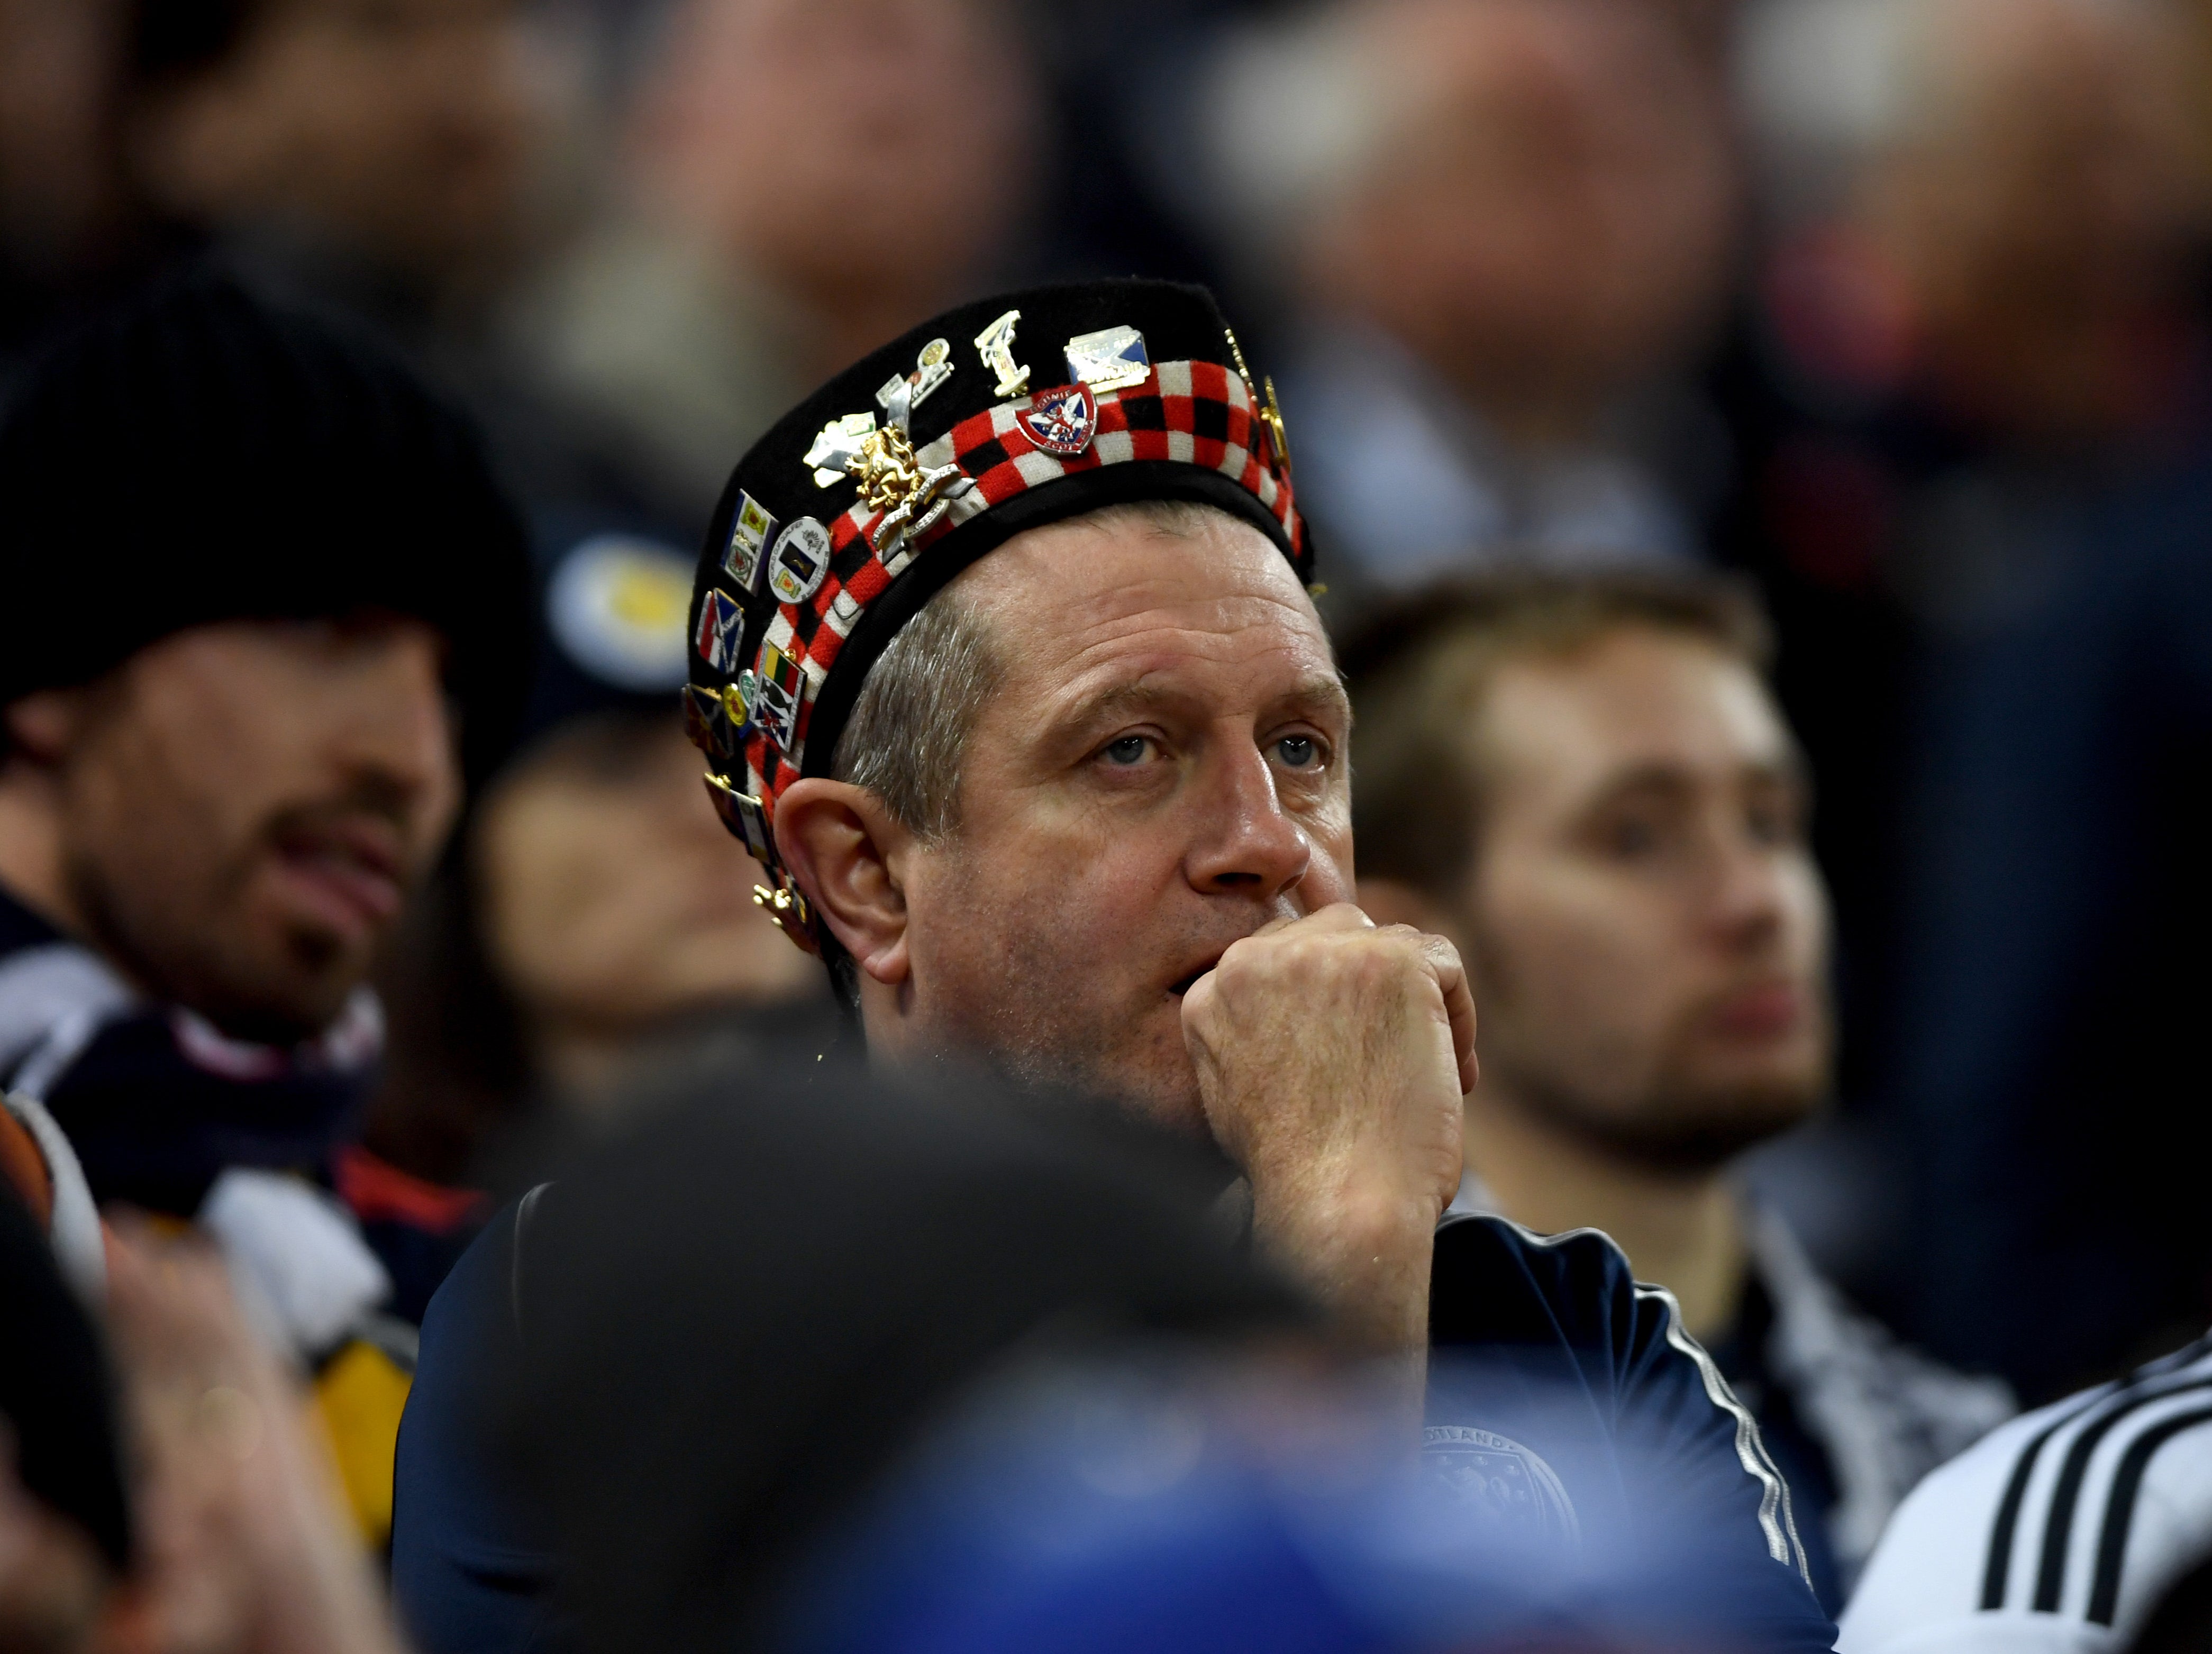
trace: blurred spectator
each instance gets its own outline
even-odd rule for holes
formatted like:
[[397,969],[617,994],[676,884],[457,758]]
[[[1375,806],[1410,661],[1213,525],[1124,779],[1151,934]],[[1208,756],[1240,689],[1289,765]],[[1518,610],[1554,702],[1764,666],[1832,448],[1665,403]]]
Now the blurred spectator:
[[174,218],[303,278],[402,318],[451,307],[496,288],[529,240],[551,102],[526,27],[524,0],[134,0],[130,157],[149,196]]
[[362,1548],[349,1532],[327,1451],[309,1420],[301,1388],[248,1330],[218,1256],[200,1242],[158,1240],[141,1221],[123,1221],[111,1237],[101,1338],[8,1177],[0,1177],[0,1300],[10,1333],[0,1352],[0,1645],[16,1654],[127,1650],[136,1654],[400,1654]]
[[[0,1350],[0,1646],[15,1654],[64,1654],[86,1645],[112,1587],[131,1559],[132,1536],[114,1397],[104,1354],[82,1305],[58,1270],[38,1212],[26,1205],[40,1192],[34,1175],[16,1188],[17,1156],[0,1153],[0,1316],[9,1333]],[[0,1141],[21,1132],[13,1118],[0,1111]]]
[[121,0],[4,0],[0,4],[0,372],[11,373],[22,353],[88,289],[98,290],[130,266],[137,247],[137,223],[118,154],[116,105],[119,87]]
[[380,1528],[413,1332],[381,1312],[392,1278],[328,1190],[381,1041],[381,1013],[363,980],[408,892],[431,868],[462,796],[463,758],[480,775],[512,728],[526,649],[507,606],[527,577],[520,527],[465,421],[367,337],[254,300],[229,279],[195,271],[172,280],[66,340],[40,361],[0,426],[0,575],[9,593],[0,678],[6,742],[0,778],[0,1079],[38,1143],[58,1251],[89,1291],[103,1274],[96,1203],[120,1199],[221,1235],[270,1342],[313,1368],[363,1524]]
[[521,1174],[501,1160],[544,1112],[598,1106],[679,1037],[732,1015],[765,1014],[796,1034],[810,1007],[828,1014],[827,981],[819,966],[792,948],[751,897],[757,869],[732,860],[675,707],[686,673],[684,623],[692,578],[691,560],[650,542],[602,536],[564,554],[545,584],[538,684],[520,749],[485,791],[381,975],[393,1028],[385,1080],[367,1124],[366,1143],[391,1170],[448,1187],[417,1197],[454,1211],[452,1239],[403,1290],[416,1312],[469,1233],[453,1188]]
[[637,9],[616,130],[619,167],[608,221],[543,276],[523,304],[514,341],[518,360],[647,485],[661,515],[692,531],[711,514],[732,459],[815,382],[992,276],[1036,182],[1033,74],[994,0],[663,0]]
[[1809,803],[1794,744],[1758,679],[1768,648],[1762,617],[1735,588],[1682,579],[1614,576],[1507,579],[1421,593],[1345,649],[1362,739],[1356,826],[1364,846],[1360,903],[1378,923],[1407,922],[1450,937],[1470,967],[1482,1012],[1483,1075],[1469,1099],[1462,1207],[1498,1210],[1545,1233],[1596,1227],[1621,1244],[1639,1276],[1674,1289],[1691,1333],[1711,1349],[1790,1482],[1823,1599],[1833,1613],[1896,1504],[1917,1480],[2010,1413],[2002,1385],[1964,1378],[1898,1345],[1821,1279],[1779,1217],[1747,1203],[1729,1172],[1737,1154],[1808,1118],[1826,1091],[1826,895],[1803,838]]
[[1705,415],[1670,384],[1720,315],[1735,216],[1735,173],[1712,88],[1674,28],[1648,8],[1579,0],[1349,0],[1289,27],[1244,37],[1229,50],[1205,100],[1224,210],[1247,223],[1248,256],[1288,289],[1298,318],[1281,394],[1297,437],[1300,496],[1325,536],[1370,579],[1401,586],[1468,561],[1680,559],[1697,551],[1694,522],[1672,478],[1715,479]]
[[2038,1394],[2204,1320],[2212,1263],[2184,1172],[2199,1143],[2166,1100],[2197,1058],[2187,1037],[2206,892],[2185,833],[2212,743],[2212,593],[2203,332],[2192,290],[2198,210],[2172,70],[2181,60],[2166,9],[2080,0],[1784,0],[1761,11],[1744,55],[1780,226],[1762,275],[1757,371],[1738,384],[1737,417],[1751,488],[1728,551],[1771,581],[1784,631],[1785,694],[1842,819],[1829,830],[1845,911],[1847,1016],[1872,1034],[1856,1081],[1887,1096],[1915,1210],[1897,1265],[1917,1335],[1947,1357],[1997,1367]]
[[2212,1548],[2212,1336],[2125,1377],[2014,1421],[1927,1479],[1904,1504],[1876,1551],[1844,1623],[1838,1646],[1847,1654],[1909,1654],[1929,1649],[1971,1649],[1986,1654],[2112,1654],[2128,1649],[2203,1649],[2208,1608],[2205,1561]]

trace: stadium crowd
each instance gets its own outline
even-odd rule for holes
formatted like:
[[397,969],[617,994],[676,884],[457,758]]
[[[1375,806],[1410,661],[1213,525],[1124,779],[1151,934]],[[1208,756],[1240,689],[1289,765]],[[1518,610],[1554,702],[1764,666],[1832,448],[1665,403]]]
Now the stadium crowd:
[[2212,791],[2212,0],[0,0],[0,1654],[611,1654],[615,1650],[1988,1651],[2117,1654],[2212,1648],[2212,1251],[2193,1035],[2212,886],[2188,827]]

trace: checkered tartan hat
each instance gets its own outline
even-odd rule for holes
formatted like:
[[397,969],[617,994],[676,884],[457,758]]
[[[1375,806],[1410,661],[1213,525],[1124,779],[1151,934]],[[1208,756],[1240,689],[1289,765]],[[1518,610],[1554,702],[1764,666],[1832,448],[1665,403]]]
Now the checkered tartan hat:
[[902,626],[961,572],[1015,534],[1114,504],[1156,499],[1212,504],[1256,525],[1310,581],[1313,554],[1296,500],[1272,386],[1256,386],[1212,296],[1200,287],[1118,279],[1033,289],[977,301],[934,318],[855,364],[786,416],[738,463],[701,553],[691,613],[686,726],[708,759],[708,789],[721,817],[775,881],[760,897],[796,942],[818,951],[823,937],[775,854],[772,826],[776,799],[800,775],[825,775],[868,669]]

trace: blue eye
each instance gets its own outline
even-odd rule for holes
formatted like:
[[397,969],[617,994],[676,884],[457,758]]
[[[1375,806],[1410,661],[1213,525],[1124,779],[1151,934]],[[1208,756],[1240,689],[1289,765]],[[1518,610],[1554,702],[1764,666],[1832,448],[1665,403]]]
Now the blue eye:
[[1133,735],[1121,737],[1108,744],[1103,751],[1109,762],[1121,766],[1133,766],[1142,761],[1150,745],[1148,738],[1142,736]]
[[1290,736],[1282,738],[1276,743],[1278,754],[1285,764],[1294,768],[1310,767],[1319,760],[1318,743],[1312,737],[1304,736]]

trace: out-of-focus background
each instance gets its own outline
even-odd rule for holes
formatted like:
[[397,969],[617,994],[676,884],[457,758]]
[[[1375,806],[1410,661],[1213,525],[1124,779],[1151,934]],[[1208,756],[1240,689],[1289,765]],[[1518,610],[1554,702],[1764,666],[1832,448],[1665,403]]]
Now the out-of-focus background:
[[1454,568],[1703,563],[1751,575],[1778,622],[1780,691],[1817,783],[1817,846],[1837,902],[1844,1061],[1828,1118],[1763,1155],[1755,1175],[1849,1287],[1934,1352],[2045,1396],[2198,1331],[2212,1314],[2212,1225],[2204,1221],[2208,775],[2212,777],[2212,3],[2181,0],[0,0],[0,392],[50,331],[173,260],[215,255],[272,288],[357,313],[474,407],[531,518],[545,594],[515,593],[516,625],[550,628],[532,747],[483,800],[388,978],[396,1051],[368,1147],[405,1172],[458,1181],[528,1092],[589,1096],[629,1035],[690,1006],[818,995],[804,962],[748,910],[704,897],[724,847],[665,700],[683,668],[659,639],[728,468],[772,417],[823,377],[948,303],[1018,282],[1130,271],[1212,283],[1280,397],[1336,621]]

